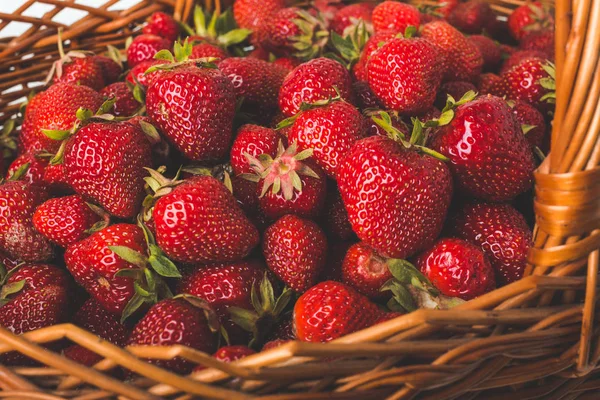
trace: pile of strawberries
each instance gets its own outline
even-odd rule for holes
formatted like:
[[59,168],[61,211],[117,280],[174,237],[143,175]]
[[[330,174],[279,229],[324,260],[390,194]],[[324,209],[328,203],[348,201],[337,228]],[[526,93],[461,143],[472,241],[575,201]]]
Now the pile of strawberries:
[[[533,172],[548,147],[548,133],[554,106],[554,38],[552,14],[536,2],[519,7],[506,21],[483,1],[440,0],[439,6],[418,7],[399,2],[344,4],[338,1],[316,0],[299,8],[278,0],[236,0],[232,10],[219,15],[195,10],[194,27],[183,25],[164,13],[155,12],[124,49],[109,48],[108,56],[73,50],[62,55],[49,72],[48,85],[28,100],[19,124],[7,123],[2,139],[11,162],[0,185],[0,325],[17,334],[65,322],[81,326],[116,346],[183,344],[229,362],[291,340],[326,342],[419,308],[448,308],[521,278],[532,239],[531,214]],[[101,357],[82,347],[50,344],[53,349],[85,365],[94,365]],[[195,365],[183,359],[148,361],[187,374]],[[9,352],[0,358],[1,363],[30,363],[24,356]]]

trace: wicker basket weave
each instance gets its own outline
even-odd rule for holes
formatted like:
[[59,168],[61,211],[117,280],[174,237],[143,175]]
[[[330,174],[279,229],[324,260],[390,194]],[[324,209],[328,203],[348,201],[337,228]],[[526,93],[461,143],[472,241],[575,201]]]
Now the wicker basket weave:
[[[338,398],[377,399],[508,399],[600,399],[600,333],[596,318],[600,241],[600,33],[600,0],[557,0],[556,7],[556,33],[557,99],[550,155],[536,173],[536,216],[535,247],[531,250],[525,278],[450,310],[420,310],[325,344],[293,342],[227,365],[195,350],[181,346],[163,347],[130,346],[125,351],[69,323],[38,330],[17,337],[0,327],[0,354],[15,350],[39,361],[44,367],[0,367],[0,397],[18,399],[98,399],[118,397],[136,399],[175,398],[180,399],[203,398],[333,399]],[[108,11],[118,0],[111,0],[99,8],[90,8],[69,0],[29,0],[13,14],[4,14],[0,4],[0,34],[11,20],[33,24],[21,37],[0,40],[0,124],[18,113],[17,99],[27,95],[33,83],[41,81],[57,55],[55,43],[58,24],[51,19],[64,7],[73,7],[90,13],[86,17],[64,29],[63,38],[71,41],[70,47],[102,51],[108,43],[122,47],[134,26],[156,10],[167,10],[180,19],[187,19],[193,6],[193,0],[145,0],[125,11]],[[83,367],[39,345],[64,338],[100,354],[104,359],[92,368]],[[179,356],[210,368],[183,377],[144,362],[140,358],[170,359]],[[142,377],[130,382],[121,382],[108,372],[120,364]],[[25,16],[28,8],[36,2],[55,7],[40,19]],[[494,9],[506,14],[523,3],[519,0],[492,0]]]

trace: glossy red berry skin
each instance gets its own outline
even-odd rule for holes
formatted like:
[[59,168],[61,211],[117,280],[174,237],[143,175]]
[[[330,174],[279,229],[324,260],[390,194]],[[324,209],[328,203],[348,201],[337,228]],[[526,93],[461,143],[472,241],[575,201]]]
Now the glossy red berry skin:
[[366,2],[351,4],[340,9],[334,16],[329,26],[331,31],[334,31],[343,37],[350,33],[355,26],[361,21],[366,24],[371,24],[371,15],[373,11],[373,4]]
[[452,171],[456,183],[462,193],[488,200],[498,202],[510,200],[529,189],[532,184],[535,165],[533,154],[520,126],[507,103],[503,99],[488,95],[460,106],[456,109],[454,119],[447,125],[440,128],[431,139],[430,146],[450,159],[449,166]]
[[302,32],[294,20],[302,17],[298,14],[301,10],[296,7],[288,7],[279,10],[270,18],[265,29],[263,45],[272,53],[279,56],[287,56],[292,55],[295,51],[294,43],[290,38],[302,35]]
[[168,40],[168,41],[172,42],[176,40],[179,32],[179,28],[177,23],[171,15],[166,14],[162,12],[154,12],[150,17],[147,24],[143,27],[142,32],[145,34],[149,34],[158,36]]
[[290,143],[296,142],[300,150],[313,149],[312,157],[321,168],[326,172],[328,176],[335,179],[341,159],[355,142],[365,136],[364,127],[364,119],[361,113],[352,105],[344,101],[335,101],[323,106],[314,108],[301,112],[288,133],[288,139]]
[[156,35],[150,34],[143,34],[134,38],[127,50],[127,60],[130,68],[134,67],[141,62],[153,59],[154,55],[159,51],[165,49],[171,49],[172,45],[171,41]]
[[532,232],[523,216],[515,208],[508,204],[468,203],[460,209],[452,220],[452,233],[463,239],[480,246],[489,258],[496,275],[496,280],[500,286],[521,279],[526,265],[528,252],[532,244]]
[[297,292],[303,292],[315,284],[325,262],[327,251],[327,240],[320,228],[313,222],[290,214],[281,218],[266,230],[263,239],[263,253],[268,267],[288,286]]
[[544,60],[548,57],[544,52],[537,50],[520,50],[516,49],[516,51],[512,52],[504,61],[499,72],[500,75],[503,75],[514,67],[529,59],[540,59]]
[[372,21],[375,32],[388,31],[393,31],[396,33],[404,33],[408,26],[413,26],[418,29],[420,25],[420,13],[418,9],[411,5],[394,1],[384,1],[375,7],[372,14]]
[[48,159],[44,159],[32,153],[23,153],[14,160],[7,169],[6,179],[10,178],[19,168],[28,163],[29,165],[27,171],[19,180],[32,184],[44,184],[44,176],[45,170],[48,165]]
[[452,190],[452,181],[450,170],[442,161],[406,148],[386,137],[374,136],[359,140],[345,156],[338,173],[338,185],[353,229],[359,238],[384,255],[393,258],[405,258],[430,245],[440,233],[450,201]]
[[203,42],[194,45],[189,59],[210,58],[214,58],[213,63],[218,65],[221,61],[231,56],[226,50],[222,48],[207,42]]
[[167,256],[174,260],[189,263],[202,263],[236,261],[246,257],[252,249],[258,244],[259,238],[258,232],[239,207],[234,197],[224,185],[214,178],[207,176],[198,176],[191,178],[157,201],[154,207],[153,216],[156,226],[156,241]]
[[142,61],[132,68],[131,69],[126,76],[125,80],[134,85],[139,84],[146,88],[149,87],[156,77],[160,75],[164,71],[157,70],[153,72],[146,74],[145,72],[151,67],[155,65],[160,65],[166,62],[163,60],[158,60],[152,59],[150,60]]
[[297,339],[308,342],[327,342],[368,327],[376,323],[386,313],[379,309],[375,303],[370,302],[367,297],[362,295],[352,288],[342,283],[331,281],[326,281],[313,286],[300,297],[294,306],[294,322]]
[[[216,337],[211,331],[203,311],[182,299],[165,299],[152,306],[145,316],[137,323],[128,341],[128,345],[145,345],[158,346],[181,345],[208,353],[214,352],[216,347]],[[182,358],[178,357],[170,360],[159,360],[151,359],[146,361],[178,373],[189,373],[195,364]]]
[[64,164],[68,180],[74,190],[88,201],[98,204],[112,215],[123,218],[130,218],[136,215],[145,196],[144,187],[144,178],[147,174],[144,168],[152,166],[150,143],[141,129],[135,125],[124,122],[92,122],[81,128],[67,143],[64,158]]
[[85,202],[81,196],[77,195],[49,199],[37,208],[33,216],[33,223],[36,230],[61,247],[65,247],[83,239],[89,234],[86,231],[92,227],[100,218]]
[[124,246],[143,254],[146,253],[144,234],[138,226],[130,224],[117,224],[108,227],[68,247],[65,253],[65,262],[68,269],[79,284],[85,288],[88,293],[108,311],[119,315],[134,294],[133,279],[124,277],[116,277],[115,274],[122,269],[133,269],[138,267],[123,260],[107,247],[112,246]]
[[388,297],[388,293],[379,290],[388,280],[392,279],[392,275],[386,263],[387,259],[379,254],[369,246],[362,243],[358,243],[351,246],[348,250],[344,259],[342,267],[342,281],[355,289],[360,293],[372,299],[380,299]]
[[142,105],[135,100],[132,92],[125,82],[116,82],[109,85],[100,91],[100,93],[107,98],[115,97],[116,101],[111,111],[111,113],[118,117],[125,117],[133,115]]
[[357,81],[367,81],[368,77],[366,68],[368,61],[373,54],[380,48],[380,44],[384,44],[388,41],[396,37],[397,33],[393,31],[387,30],[374,33],[366,42],[359,59],[352,69],[353,74]]
[[440,239],[432,248],[423,253],[417,258],[416,265],[421,271],[442,294],[453,297],[458,297],[464,300],[469,300],[479,296],[495,288],[494,272],[487,257],[479,247],[460,239]]
[[97,63],[94,57],[73,57],[71,61],[63,64],[61,74],[60,76],[56,75],[53,80],[54,83],[67,83],[87,86],[97,91],[101,90],[105,85],[104,75],[102,67]]
[[404,114],[413,115],[424,111],[432,106],[435,99],[435,95],[441,82],[442,68],[440,61],[441,56],[436,46],[424,39],[418,38],[410,39],[398,38],[390,40],[371,56],[367,64],[367,72],[369,85],[375,94],[386,108]]
[[339,63],[333,60],[325,58],[316,58],[300,65],[290,72],[284,80],[279,93],[279,106],[283,114],[287,117],[291,117],[300,111],[300,107],[302,103],[306,103],[310,104],[316,101],[335,97],[337,94],[335,88],[339,91],[341,98],[345,100],[351,100],[352,96],[351,87],[351,79],[347,70]]
[[155,121],[170,142],[182,152],[184,156],[192,160],[201,161],[218,160],[226,154],[229,148],[232,136],[232,123],[235,110],[235,96],[233,87],[229,79],[216,69],[200,68],[193,66],[183,66],[164,73],[157,77],[147,91],[146,102],[148,116]]
[[519,40],[529,32],[539,30],[546,24],[551,26],[554,22],[551,14],[543,8],[543,4],[538,1],[530,3],[527,3],[515,9],[510,15],[508,19],[508,25],[510,34],[516,39]]
[[542,147],[545,139],[547,126],[543,115],[534,107],[522,101],[516,101],[512,109],[512,111],[518,122],[521,126],[527,125],[534,128],[525,133],[525,137],[532,147]]
[[273,129],[251,124],[247,124],[242,126],[238,129],[237,134],[230,151],[230,161],[233,171],[236,175],[245,174],[250,174],[254,172],[244,154],[247,153],[255,157],[265,154],[275,157],[280,139],[278,133]]
[[[25,281],[23,288],[17,293],[20,293],[32,290],[38,290],[48,286],[56,285],[65,289],[66,290],[72,289],[72,280],[67,271],[54,265],[44,264],[26,264],[21,266],[13,273],[12,273],[6,283],[10,284],[21,281]],[[14,294],[9,297],[14,298],[19,294]]]
[[488,3],[478,0],[472,0],[458,4],[452,11],[448,17],[448,22],[465,34],[480,34],[490,25],[495,18],[495,15],[492,9]]

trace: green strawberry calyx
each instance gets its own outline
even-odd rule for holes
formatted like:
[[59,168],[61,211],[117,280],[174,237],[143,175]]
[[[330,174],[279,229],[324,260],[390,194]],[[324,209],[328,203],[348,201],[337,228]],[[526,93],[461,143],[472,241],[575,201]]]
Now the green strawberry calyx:
[[321,17],[316,17],[304,10],[297,10],[297,18],[293,18],[292,21],[300,30],[302,34],[288,38],[292,43],[292,47],[296,50],[293,55],[298,58],[305,61],[315,58],[321,55],[329,40],[330,35],[325,23]]
[[405,260],[397,259],[388,259],[387,264],[393,278],[389,280],[381,287],[380,291],[392,291],[392,298],[388,301],[387,306],[391,311],[404,312],[411,312],[419,308],[436,309],[449,309],[465,302],[461,299],[442,295],[420,271],[411,263]]
[[24,287],[26,282],[24,279],[16,282],[7,283],[9,279],[21,266],[25,265],[25,263],[21,263],[16,266],[9,271],[6,268],[4,264],[0,262],[0,307],[10,301],[11,297],[10,296],[15,294],[21,291]]
[[341,36],[332,30],[331,35],[330,47],[333,47],[333,51],[325,53],[324,56],[334,60],[345,66],[349,71],[357,63],[360,58],[363,49],[370,35],[368,27],[361,19],[354,28],[351,33]]
[[276,194],[282,192],[285,200],[291,201],[295,191],[302,192],[302,184],[301,175],[308,176],[318,179],[320,179],[318,175],[304,161],[313,155],[313,149],[308,149],[298,152],[297,143],[293,142],[286,150],[281,141],[279,141],[277,154],[274,159],[268,154],[263,154],[257,157],[252,156],[248,153],[243,153],[255,174],[241,174],[242,178],[255,182],[263,181],[260,197],[263,197],[270,189],[272,194]]
[[58,49],[60,58],[52,64],[52,66],[46,78],[44,83],[47,85],[52,79],[55,75],[59,79],[63,74],[63,66],[74,61],[74,59],[79,58],[84,58],[96,55],[93,52],[77,50],[78,51],[70,51],[65,54],[63,45],[62,36],[62,28],[59,28],[57,35],[58,39]]
[[200,6],[196,5],[194,11],[193,21],[195,30],[185,23],[180,23],[184,31],[189,35],[193,37],[194,41],[203,41],[225,48],[239,44],[245,41],[253,31],[240,28],[237,25],[230,9],[227,9],[223,14],[216,11],[211,14],[204,11]]
[[254,282],[251,292],[251,302],[254,310],[245,309],[240,307],[232,306],[228,308],[232,321],[243,329],[253,334],[253,337],[249,344],[250,347],[260,348],[264,342],[267,336],[282,318],[283,313],[293,297],[293,291],[288,288],[284,288],[281,294],[276,299],[274,289],[268,277],[266,272],[260,283]]
[[317,100],[311,103],[302,102],[300,106],[299,112],[294,115],[283,120],[278,123],[275,129],[278,130],[291,126],[302,113],[303,112],[312,109],[325,106],[337,101],[346,101],[342,98],[337,86],[332,86],[336,94],[335,96],[329,96],[327,99]]
[[216,65],[212,62],[216,60],[215,58],[205,58],[191,59],[193,48],[192,42],[190,42],[187,37],[182,45],[178,40],[174,45],[173,53],[166,49],[160,50],[154,55],[154,59],[164,61],[166,63],[154,65],[148,68],[143,74],[146,75],[159,70],[164,71],[169,71],[184,65],[194,65],[198,67],[217,69]]
[[136,268],[129,268],[118,271],[114,276],[133,279],[135,292],[123,311],[121,318],[121,323],[129,317],[144,304],[154,304],[161,299],[172,298],[173,295],[164,278],[181,278],[181,275],[175,264],[165,256],[162,250],[156,243],[153,235],[148,228],[143,222],[141,217],[138,215],[138,225],[143,230],[147,246],[147,253],[143,254],[125,246],[108,246],[109,249],[126,262],[133,264]]
[[542,87],[547,90],[546,94],[545,94],[539,99],[550,104],[556,104],[556,68],[554,64],[550,62],[546,62],[546,63],[542,65],[543,70],[548,74],[548,77],[541,78],[537,81]]

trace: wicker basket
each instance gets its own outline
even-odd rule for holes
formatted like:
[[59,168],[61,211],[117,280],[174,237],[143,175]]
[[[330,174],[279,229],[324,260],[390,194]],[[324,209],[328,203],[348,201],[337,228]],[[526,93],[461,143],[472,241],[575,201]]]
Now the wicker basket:
[[[231,399],[257,397],[273,399],[344,398],[371,399],[488,399],[599,399],[600,373],[596,369],[600,359],[600,328],[595,324],[600,246],[600,46],[600,0],[559,0],[556,4],[557,105],[553,127],[551,154],[536,173],[536,215],[535,248],[530,251],[527,277],[448,311],[420,310],[325,344],[293,342],[230,364],[222,363],[203,353],[181,346],[159,348],[138,346],[121,349],[69,323],[31,332],[18,337],[0,328],[0,354],[15,350],[39,361],[44,367],[10,368],[0,365],[0,397],[19,399],[97,399],[119,397],[135,399],[162,398],[188,399],[197,397]],[[14,116],[18,110],[16,100],[28,94],[32,83],[41,81],[56,55],[57,24],[51,18],[65,6],[87,11],[89,15],[64,30],[63,38],[71,41],[71,47],[98,50],[110,43],[121,47],[134,25],[156,10],[165,9],[186,20],[192,7],[193,0],[145,0],[123,12],[108,11],[114,0],[97,9],[79,5],[73,0],[29,0],[13,14],[0,14],[0,33],[11,20],[31,23],[31,28],[18,38],[0,39],[0,123]],[[39,345],[60,339],[72,341],[101,355],[104,359],[92,368],[83,367]],[[141,361],[139,357],[169,359],[179,356],[210,368],[183,377]],[[121,364],[142,377],[127,383],[114,378],[108,371]],[[23,13],[35,2],[55,7],[39,20]],[[493,0],[495,10],[506,14],[523,2],[519,0]]]

